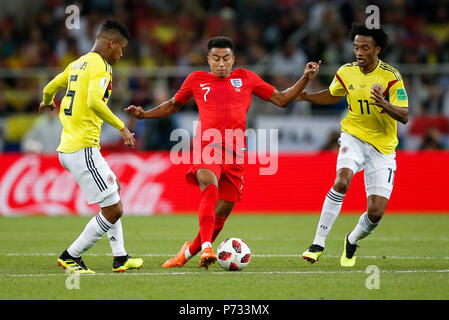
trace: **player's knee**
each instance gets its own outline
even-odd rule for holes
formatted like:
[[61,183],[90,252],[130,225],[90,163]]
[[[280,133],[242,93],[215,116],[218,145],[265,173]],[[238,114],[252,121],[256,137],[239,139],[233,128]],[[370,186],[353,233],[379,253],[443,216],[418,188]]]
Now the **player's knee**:
[[117,219],[117,220],[121,218],[123,214],[123,211],[120,207],[119,211],[118,209],[115,215]]
[[123,214],[123,210],[120,208],[116,208],[112,214],[112,221],[110,222],[114,223],[118,221],[121,217]]
[[217,179],[216,178],[214,174],[207,172],[202,172],[202,174],[198,174],[197,177],[198,183],[201,185],[205,185],[214,184]]
[[106,207],[102,208],[102,212],[105,217],[109,222],[113,224],[119,220],[123,214],[123,210],[121,201],[116,204]]
[[218,186],[218,183],[217,178],[213,172],[207,169],[199,169],[197,172],[196,176],[198,183],[200,186],[202,190],[208,186],[209,185],[213,184],[217,186]]
[[352,180],[340,177],[339,177],[338,176],[334,183],[333,188],[336,191],[343,194],[346,194],[349,188],[349,186],[351,181]]
[[368,218],[372,223],[377,223],[382,219],[384,212],[383,208],[380,206],[374,206],[370,208],[369,207],[367,212]]
[[120,219],[123,214],[123,207],[121,201],[117,203],[115,210],[115,215],[117,218],[117,220]]

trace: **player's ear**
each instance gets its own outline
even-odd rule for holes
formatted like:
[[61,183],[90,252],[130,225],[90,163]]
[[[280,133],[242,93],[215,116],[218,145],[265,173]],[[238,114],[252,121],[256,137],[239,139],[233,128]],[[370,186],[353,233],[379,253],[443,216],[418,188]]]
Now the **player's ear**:
[[381,47],[377,46],[375,48],[375,54],[378,55],[379,55],[381,51]]

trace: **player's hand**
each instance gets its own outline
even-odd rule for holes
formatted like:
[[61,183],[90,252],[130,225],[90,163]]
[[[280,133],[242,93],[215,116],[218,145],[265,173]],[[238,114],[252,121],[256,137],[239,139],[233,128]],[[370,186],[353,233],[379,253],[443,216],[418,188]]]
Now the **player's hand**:
[[305,101],[308,99],[306,98],[308,94],[306,91],[307,90],[304,90],[296,97],[296,101]]
[[372,89],[371,94],[372,94],[371,99],[375,100],[373,101],[375,102],[369,102],[369,105],[376,105],[383,108],[387,102],[384,98],[381,89],[377,86]]
[[125,145],[131,147],[135,147],[136,142],[134,137],[134,133],[132,133],[127,129],[129,128],[124,127],[123,129],[119,131],[120,134],[123,140]]
[[124,111],[128,113],[133,117],[134,117],[138,119],[144,119],[145,117],[145,112],[142,107],[138,106],[130,105],[130,106],[124,109]]
[[304,77],[305,77],[309,80],[313,79],[319,71],[320,66],[322,61],[320,59],[318,63],[314,62],[308,62],[305,67],[304,73]]
[[56,108],[56,104],[55,106],[54,102],[50,105],[45,105],[44,102],[41,102],[39,108],[39,114],[44,114],[46,110],[48,110],[52,111]]

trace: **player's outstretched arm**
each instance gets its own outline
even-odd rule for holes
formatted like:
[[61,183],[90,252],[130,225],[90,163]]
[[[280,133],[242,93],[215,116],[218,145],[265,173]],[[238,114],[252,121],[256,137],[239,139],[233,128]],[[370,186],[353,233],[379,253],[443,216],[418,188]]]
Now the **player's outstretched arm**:
[[128,113],[135,118],[139,119],[143,119],[160,118],[168,116],[180,110],[183,105],[184,104],[178,101],[174,98],[169,100],[162,103],[158,106],[148,111],[144,111],[143,107],[131,105],[123,110]]
[[291,87],[281,92],[275,89],[269,101],[276,105],[280,107],[285,107],[292,101],[297,98],[300,93],[303,92],[309,81],[315,77],[319,70],[321,63],[321,59],[318,63],[312,62],[307,63],[304,72],[303,76]]
[[382,92],[379,88],[375,87],[371,92],[372,96],[370,97],[375,101],[368,104],[371,105],[375,105],[381,107],[389,115],[394,119],[404,124],[408,122],[409,117],[409,113],[408,108],[404,107],[398,107],[391,104],[391,103],[384,99]]
[[296,99],[298,101],[308,101],[313,103],[314,104],[328,105],[329,104],[336,104],[341,100],[342,96],[335,96],[331,95],[330,91],[331,90],[328,89],[320,91],[319,92],[310,94],[305,90],[304,89]]

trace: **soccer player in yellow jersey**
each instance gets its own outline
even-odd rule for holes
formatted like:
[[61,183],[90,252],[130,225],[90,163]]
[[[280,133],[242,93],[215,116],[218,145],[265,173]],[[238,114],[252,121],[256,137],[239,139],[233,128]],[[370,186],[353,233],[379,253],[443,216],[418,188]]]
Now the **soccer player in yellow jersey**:
[[401,76],[397,70],[380,60],[378,56],[384,51],[388,41],[388,35],[381,29],[369,29],[362,25],[353,25],[351,32],[356,62],[346,64],[339,68],[329,88],[311,95],[304,90],[296,100],[305,100],[317,104],[337,104],[343,96],[347,97],[348,113],[341,123],[340,147],[337,161],[335,182],[326,196],[313,243],[303,254],[303,258],[312,263],[318,261],[324,249],[327,235],[340,211],[345,194],[355,173],[364,170],[364,179],[367,198],[367,210],[360,218],[354,230],[345,236],[343,253],[340,260],[341,267],[353,267],[356,260],[355,252],[359,241],[371,233],[379,224],[384,213],[393,188],[395,169],[396,171],[395,150],[398,143],[397,134],[397,122],[407,123],[409,114],[407,94]]
[[66,69],[52,80],[43,90],[43,100],[38,111],[42,113],[49,109],[53,110],[55,106],[53,100],[56,93],[61,90],[66,88],[66,93],[61,103],[59,115],[63,128],[60,144],[57,149],[61,165],[72,173],[80,187],[89,204],[98,203],[101,208],[100,212],[90,220],[81,234],[58,258],[58,265],[75,273],[95,273],[82,262],[81,254],[92,247],[106,232],[114,255],[113,266],[113,272],[123,272],[129,269],[139,269],[144,260],[130,257],[125,250],[124,245],[122,226],[120,218],[123,213],[122,205],[119,194],[120,187],[116,177],[99,151],[101,127],[104,121],[119,130],[125,144],[131,147],[135,147],[135,140],[132,134],[118,117],[114,115],[108,107],[107,102],[111,94],[112,65],[118,62],[129,39],[128,31],[118,22],[108,19],[101,27],[96,36],[96,40],[91,52],[87,53],[68,65]]

